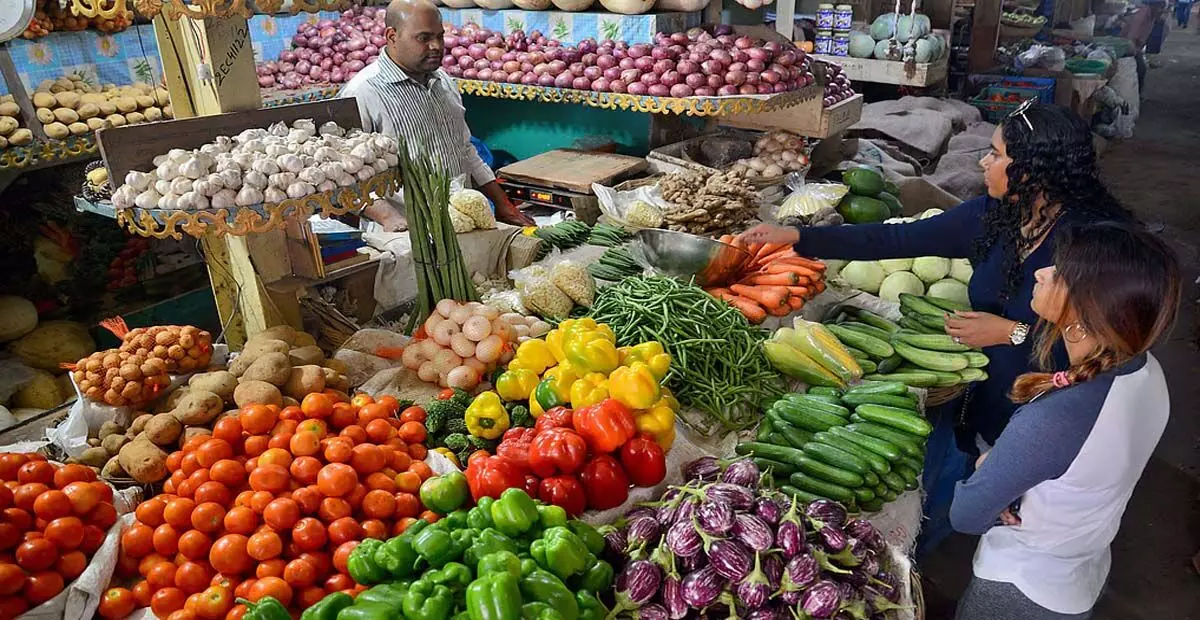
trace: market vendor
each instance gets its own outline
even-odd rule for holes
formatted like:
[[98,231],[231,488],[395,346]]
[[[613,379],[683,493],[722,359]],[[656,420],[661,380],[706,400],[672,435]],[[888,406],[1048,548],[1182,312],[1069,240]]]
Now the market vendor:
[[[1133,42],[1140,92],[1144,87],[1147,66],[1145,55],[1147,46],[1150,42],[1156,25],[1162,22],[1162,17],[1166,7],[1166,0],[1142,0],[1141,4],[1126,20],[1121,30],[1121,37]],[[1157,53],[1158,49],[1151,49],[1150,53]]]
[[[959,449],[969,454],[979,454],[978,442],[990,446],[1000,436],[1015,408],[1007,394],[1017,376],[1030,370],[1032,348],[1031,327],[1038,320],[1030,305],[1035,280],[1034,272],[1052,263],[1056,234],[1068,223],[1121,219],[1129,217],[1100,181],[1091,132],[1082,120],[1065,108],[1041,104],[1024,104],[994,131],[991,149],[981,161],[988,195],[971,199],[940,215],[906,224],[873,224],[799,229],[762,224],[742,234],[745,242],[792,242],[798,254],[823,258],[867,260],[925,256],[969,258],[975,271],[968,287],[973,312],[960,312],[946,318],[946,331],[958,342],[982,349],[989,356],[988,379],[968,386],[965,399],[954,404]],[[1065,351],[1058,350],[1059,358],[1065,360]]]
[[[409,143],[411,150],[424,149],[453,176],[465,174],[495,204],[497,220],[518,225],[530,225],[534,222],[513,205],[471,143],[462,100],[452,79],[440,69],[444,51],[442,22],[437,6],[429,0],[393,0],[386,9],[384,34],[386,45],[376,61],[355,75],[339,93],[339,97],[357,98],[364,129],[401,137]],[[389,231],[406,229],[406,223],[395,202],[378,201],[363,211],[362,215]]]
[[[958,605],[957,620],[1039,620],[1087,618],[1099,597],[1111,564],[1110,549],[1129,499],[1168,422],[1169,396],[1161,366],[1148,350],[1164,338],[1173,323],[1180,301],[1182,285],[1178,260],[1162,241],[1135,225],[1104,223],[1069,226],[1059,232],[1053,265],[1037,270],[1031,308],[1048,326],[1038,347],[1044,370],[1022,374],[1013,385],[1011,399],[1021,405],[991,451],[982,456],[977,471],[956,490],[950,515],[956,531],[982,535],[973,563],[973,578]],[[1051,361],[1049,344],[1065,344],[1069,360]]]

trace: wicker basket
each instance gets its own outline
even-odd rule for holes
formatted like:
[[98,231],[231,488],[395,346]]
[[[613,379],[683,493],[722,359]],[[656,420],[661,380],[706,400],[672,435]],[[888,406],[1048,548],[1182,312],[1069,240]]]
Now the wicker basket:
[[930,388],[927,392],[925,403],[926,408],[930,407],[943,405],[957,399],[965,393],[966,387],[965,383],[949,387],[938,387]]
[[910,571],[910,584],[911,596],[914,608],[914,620],[925,620],[925,604],[920,576],[915,569]]

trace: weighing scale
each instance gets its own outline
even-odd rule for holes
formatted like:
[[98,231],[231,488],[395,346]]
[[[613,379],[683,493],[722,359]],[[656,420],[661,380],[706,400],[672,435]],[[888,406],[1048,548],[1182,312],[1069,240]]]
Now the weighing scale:
[[591,189],[593,183],[611,186],[646,169],[648,165],[646,159],[610,153],[582,151],[570,149],[557,149],[505,166],[498,171],[498,180],[508,196],[515,202],[525,203],[522,209],[534,217],[564,210],[573,211],[577,219],[593,224],[599,215],[598,202]]

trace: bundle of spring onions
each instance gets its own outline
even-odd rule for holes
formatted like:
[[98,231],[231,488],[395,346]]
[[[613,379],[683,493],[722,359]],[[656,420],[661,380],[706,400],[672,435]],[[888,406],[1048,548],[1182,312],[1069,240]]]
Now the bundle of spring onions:
[[425,320],[440,300],[472,301],[479,298],[467,269],[448,213],[450,190],[449,175],[424,154],[413,156],[402,139],[398,151],[404,186],[404,199],[415,266],[417,290],[416,305],[409,318],[408,332]]

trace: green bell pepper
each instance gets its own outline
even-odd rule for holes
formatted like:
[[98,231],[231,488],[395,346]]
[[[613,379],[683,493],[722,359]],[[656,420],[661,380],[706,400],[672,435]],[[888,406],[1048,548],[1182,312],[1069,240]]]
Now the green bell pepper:
[[523,605],[521,609],[522,616],[522,620],[563,620],[563,616],[555,609],[545,603],[537,602],[531,602]]
[[304,610],[299,620],[336,620],[340,611],[354,604],[355,599],[343,592],[332,592],[310,607]]
[[502,551],[517,552],[518,547],[515,541],[494,529],[485,529],[473,538],[471,544],[463,554],[463,561],[469,565],[476,564],[484,557],[495,552]]
[[450,473],[428,478],[421,485],[419,489],[419,498],[426,508],[438,514],[444,515],[456,510],[469,498],[469,492],[467,480],[463,473],[455,471]]
[[447,586],[435,584],[432,580],[428,579],[428,572],[425,577],[412,583],[404,597],[402,605],[404,616],[407,620],[447,620],[454,608],[455,604],[454,595]]
[[553,377],[542,381],[536,386],[531,396],[531,400],[536,400],[543,411],[548,411],[555,407],[568,405],[569,400],[568,396],[569,384],[565,387],[560,384],[563,382],[557,382]]
[[431,566],[437,568],[461,557],[470,544],[470,532],[465,530],[448,531],[445,527],[427,527],[420,531],[413,540],[412,546],[417,555]]
[[376,549],[373,558],[376,563],[390,574],[392,578],[401,579],[412,575],[417,561],[419,557],[412,546],[412,537],[406,534],[394,537],[385,542]]
[[481,576],[493,573],[507,572],[515,577],[521,577],[521,561],[512,551],[497,551],[481,557],[477,566],[476,574]]
[[365,603],[359,604],[358,603],[342,610],[338,613],[337,620],[403,620],[403,616],[399,607],[377,603]]
[[476,506],[468,511],[468,527],[481,530],[493,527],[493,521],[491,515],[491,508],[495,500],[490,497],[484,497],[479,499]]
[[544,529],[548,529],[553,527],[566,526],[568,522],[567,514],[564,508],[554,505],[545,504],[536,506],[539,516],[539,525]]
[[503,492],[500,499],[495,501],[491,507],[491,516],[496,528],[502,533],[511,537],[519,537],[527,531],[538,521],[539,517],[536,504],[523,489],[509,488]]
[[522,577],[528,576],[534,571],[539,569],[537,563],[532,559],[527,557],[519,556],[520,560],[520,573]]
[[265,596],[256,602],[254,602],[241,598],[236,599],[238,603],[246,606],[247,610],[243,618],[246,620],[291,620],[290,614],[280,601],[270,596]]
[[444,520],[450,529],[468,529],[471,527],[469,523],[469,511],[465,509],[458,509],[445,516]]
[[380,584],[372,587],[360,593],[355,600],[355,604],[381,604],[399,608],[408,588],[407,583],[400,583],[396,584]]
[[606,544],[604,537],[596,528],[589,524],[579,520],[575,519],[568,522],[567,526],[584,544],[590,553],[600,555],[604,550]]
[[422,579],[431,581],[437,585],[443,585],[454,591],[458,591],[466,588],[473,581],[474,576],[470,568],[466,565],[459,562],[449,562],[440,569],[428,571],[423,575]]
[[521,617],[522,593],[518,585],[518,579],[508,572],[483,574],[468,587],[466,597],[466,605],[470,620],[515,620]]
[[565,620],[577,620],[578,614],[578,604],[573,594],[560,579],[545,570],[535,569],[529,575],[522,577],[519,583],[520,591],[524,601],[533,602],[533,601],[546,603],[559,612]]
[[549,571],[560,579],[565,580],[578,573],[582,572],[594,561],[594,557],[580,539],[566,527],[551,527],[544,532],[542,538],[533,542],[530,548],[530,555],[540,567]]
[[347,569],[350,576],[356,582],[363,585],[371,585],[383,582],[389,578],[389,574],[375,559],[375,553],[384,545],[383,541],[376,539],[366,539],[357,545],[351,552],[347,560]]
[[583,590],[594,593],[600,593],[608,591],[613,585],[615,574],[613,567],[608,562],[601,560],[597,560],[585,569],[579,577],[577,584],[578,586],[577,590]]
[[597,597],[595,593],[584,591],[577,591],[575,597],[579,610],[579,615],[578,620],[605,620],[609,613],[608,609]]

